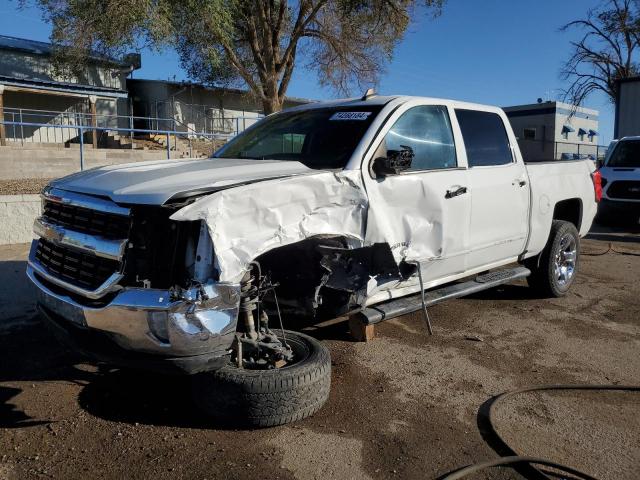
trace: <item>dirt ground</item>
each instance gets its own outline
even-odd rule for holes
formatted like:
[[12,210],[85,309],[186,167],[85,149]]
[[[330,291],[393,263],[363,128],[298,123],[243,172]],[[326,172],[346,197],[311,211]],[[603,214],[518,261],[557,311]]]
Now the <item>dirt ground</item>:
[[[599,256],[583,256],[580,274],[570,294],[564,299],[537,299],[522,282],[431,308],[435,336],[427,335],[420,315],[411,315],[379,325],[372,343],[352,343],[343,322],[309,331],[328,345],[333,358],[332,391],[327,405],[312,418],[288,426],[254,431],[221,430],[201,420],[190,399],[188,380],[91,366],[61,349],[43,330],[32,305],[32,292],[24,276],[26,246],[0,247],[0,479],[45,478],[76,478],[239,479],[248,478],[301,479],[435,478],[458,467],[498,456],[479,430],[478,410],[490,397],[514,388],[554,383],[640,384],[640,257],[615,252],[640,252],[640,234],[602,231],[582,242],[582,253],[605,253],[610,243],[615,250]],[[520,395],[501,405],[495,416],[498,430],[516,452],[563,462],[602,479],[634,479],[640,477],[640,396],[636,393],[563,392]],[[472,478],[510,479],[523,477],[512,469],[494,469]]]

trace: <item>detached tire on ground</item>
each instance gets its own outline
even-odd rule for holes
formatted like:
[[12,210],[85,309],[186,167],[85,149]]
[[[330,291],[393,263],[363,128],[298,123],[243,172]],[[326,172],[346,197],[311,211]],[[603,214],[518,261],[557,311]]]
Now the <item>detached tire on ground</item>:
[[533,272],[527,279],[529,285],[542,295],[550,297],[560,297],[565,295],[575,279],[579,264],[579,257],[580,237],[575,225],[569,222],[558,220],[553,220],[550,235],[544,250],[538,256],[525,260],[525,265]]
[[331,361],[328,349],[318,341],[308,336],[297,332],[285,331],[287,341],[298,358],[293,364],[270,370],[241,369],[231,363],[219,370],[196,375],[193,379],[193,388],[194,400],[200,409],[218,423],[228,425],[248,427],[269,427],[293,422],[310,416],[320,409],[328,398],[331,384]]

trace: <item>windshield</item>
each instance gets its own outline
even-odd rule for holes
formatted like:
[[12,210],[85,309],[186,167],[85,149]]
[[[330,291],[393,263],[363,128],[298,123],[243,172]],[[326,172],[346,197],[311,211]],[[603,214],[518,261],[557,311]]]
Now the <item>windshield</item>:
[[607,164],[608,167],[631,168],[640,168],[640,140],[626,140],[618,143]]
[[382,106],[371,106],[323,108],[281,113],[267,117],[251,128],[237,136],[215,154],[215,158],[236,158],[261,160],[272,159],[297,161],[312,169],[340,169],[344,168],[364,134],[380,110]]

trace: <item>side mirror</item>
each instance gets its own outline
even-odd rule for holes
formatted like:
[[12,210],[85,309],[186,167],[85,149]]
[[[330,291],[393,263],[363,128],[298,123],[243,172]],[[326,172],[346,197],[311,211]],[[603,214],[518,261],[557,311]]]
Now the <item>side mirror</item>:
[[604,165],[604,158],[598,158],[596,161],[596,167],[597,169],[601,169]]
[[396,175],[406,170],[410,169],[413,159],[415,155],[412,148],[408,146],[401,145],[401,150],[387,150],[387,157],[379,157],[374,160],[372,167],[373,171],[378,178],[392,175]]

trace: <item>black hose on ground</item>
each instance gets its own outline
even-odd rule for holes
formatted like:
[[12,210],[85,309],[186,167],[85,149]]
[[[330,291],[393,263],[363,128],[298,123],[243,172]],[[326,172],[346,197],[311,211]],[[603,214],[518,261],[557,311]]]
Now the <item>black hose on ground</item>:
[[465,467],[446,476],[442,479],[451,480],[458,480],[479,472],[488,468],[518,464],[538,465],[542,465],[553,468],[572,475],[577,478],[588,480],[597,480],[596,478],[574,469],[542,458],[521,456],[508,456],[495,459]]
[[625,251],[617,250],[613,248],[613,244],[610,242],[606,251],[593,253],[585,252],[581,252],[581,255],[588,256],[602,256],[607,254],[611,252],[617,254],[621,255],[634,256],[640,256],[640,253],[636,252]]
[[640,391],[640,386],[634,385],[620,385],[559,384],[555,385],[545,385],[534,387],[527,387],[503,393],[490,399],[481,406],[478,413],[478,423],[484,438],[495,450],[504,455],[496,459],[467,466],[440,477],[441,480],[458,480],[488,468],[506,465],[518,465],[528,467],[520,473],[533,473],[536,478],[550,478],[533,465],[543,465],[563,472],[572,475],[576,478],[588,480],[598,480],[594,477],[567,466],[544,459],[519,455],[502,437],[495,428],[493,415],[498,405],[513,396],[521,394],[542,391],[575,390],[608,391]]

